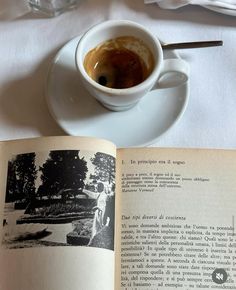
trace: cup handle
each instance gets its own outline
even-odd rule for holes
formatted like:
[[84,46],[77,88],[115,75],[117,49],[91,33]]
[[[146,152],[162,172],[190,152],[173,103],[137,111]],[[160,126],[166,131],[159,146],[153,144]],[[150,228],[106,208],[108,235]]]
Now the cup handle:
[[178,58],[173,58],[175,59],[167,59],[163,60],[163,63],[160,75],[156,84],[153,89],[164,88],[169,88],[176,87],[183,84],[187,82],[189,78],[190,68],[188,63],[182,59]]

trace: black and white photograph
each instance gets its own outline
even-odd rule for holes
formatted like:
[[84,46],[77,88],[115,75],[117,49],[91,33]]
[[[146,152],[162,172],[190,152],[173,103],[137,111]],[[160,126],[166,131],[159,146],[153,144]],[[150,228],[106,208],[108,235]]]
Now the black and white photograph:
[[8,162],[8,166],[3,223],[3,233],[2,246],[7,249],[16,249],[49,246],[81,246],[94,247],[114,250],[115,186],[115,157],[101,152],[94,152],[82,150],[54,150],[45,152],[33,152],[15,155]]

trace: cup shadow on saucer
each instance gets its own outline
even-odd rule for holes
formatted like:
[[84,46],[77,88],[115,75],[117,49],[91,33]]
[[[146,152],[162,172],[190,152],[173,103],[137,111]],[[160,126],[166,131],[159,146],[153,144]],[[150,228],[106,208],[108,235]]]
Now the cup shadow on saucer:
[[[77,74],[76,68],[71,66],[66,63],[62,63],[55,61],[54,65],[50,73],[48,84],[48,99],[53,94],[57,100],[57,104],[53,103],[56,107],[58,103],[58,109],[61,108],[61,118],[64,120],[73,121],[73,119],[80,120],[87,119],[85,120],[97,118],[100,115],[110,114],[115,113],[107,109],[90,94],[86,89],[79,78]],[[53,93],[51,88],[49,83],[57,83],[53,79],[54,77],[57,78],[59,77],[61,81],[57,85],[53,87]],[[66,110],[67,107],[70,107],[70,110]],[[52,115],[55,117],[54,113],[51,111]],[[55,70],[56,72],[56,77],[55,74]],[[50,109],[50,103],[49,106]]]
[[[58,64],[60,70],[62,69],[67,76],[66,81],[67,82],[65,87],[67,86],[66,90],[69,97],[69,101],[74,103],[77,107],[76,109],[79,114],[80,118],[87,118],[92,117],[95,115],[99,115],[104,114],[111,113],[111,111],[107,109],[88,92],[84,86],[76,73],[76,71],[63,66],[64,65]],[[67,116],[70,118],[71,114]]]

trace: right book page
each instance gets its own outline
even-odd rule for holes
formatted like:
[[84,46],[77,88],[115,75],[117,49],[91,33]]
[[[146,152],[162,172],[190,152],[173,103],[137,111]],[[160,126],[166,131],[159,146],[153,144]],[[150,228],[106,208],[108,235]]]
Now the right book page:
[[116,267],[116,289],[148,289],[152,290],[191,289],[236,289],[236,231],[235,227],[236,217],[236,150],[169,149],[145,148],[147,149],[118,149],[118,163],[119,173],[117,185],[117,191],[120,195],[120,206],[116,241],[118,245]]

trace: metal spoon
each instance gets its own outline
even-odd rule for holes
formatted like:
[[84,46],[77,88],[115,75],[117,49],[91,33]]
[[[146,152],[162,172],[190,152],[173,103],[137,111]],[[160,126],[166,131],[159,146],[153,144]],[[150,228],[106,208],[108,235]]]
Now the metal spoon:
[[223,45],[223,41],[222,40],[218,40],[216,41],[206,41],[190,42],[178,43],[162,44],[162,48],[165,49],[188,49],[199,48],[210,47],[217,46],[221,46]]

